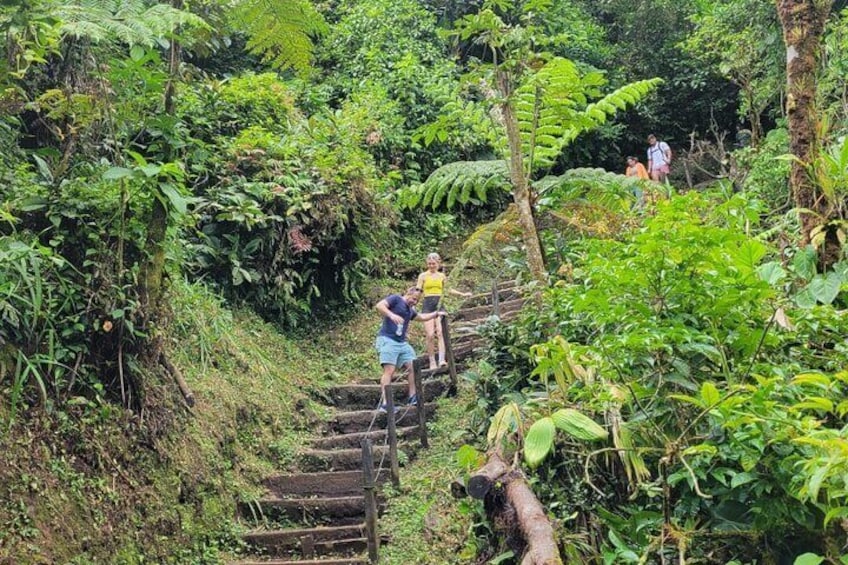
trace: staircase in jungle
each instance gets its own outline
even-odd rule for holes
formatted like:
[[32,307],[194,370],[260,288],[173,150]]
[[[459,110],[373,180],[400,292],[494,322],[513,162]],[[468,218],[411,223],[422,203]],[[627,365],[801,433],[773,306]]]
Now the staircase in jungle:
[[[256,528],[243,536],[251,554],[232,565],[362,565],[369,563],[361,441],[368,437],[372,442],[376,484],[380,485],[390,480],[387,452],[387,414],[375,411],[380,397],[380,386],[377,377],[370,381],[335,386],[328,391],[334,413],[300,456],[298,473],[272,476],[264,482],[265,494],[261,499],[239,504],[239,520]],[[457,368],[461,368],[484,343],[476,329],[480,323],[496,313],[505,321],[518,315],[524,300],[513,282],[496,285],[491,292],[468,298],[453,316],[450,325],[451,343]],[[411,461],[419,448],[418,408],[405,406],[407,385],[405,377],[393,385],[395,405],[399,407],[395,420],[399,446]],[[422,399],[427,420],[437,417],[435,399],[450,392],[451,386],[448,369],[422,370]],[[385,501],[378,493],[377,508],[379,514],[385,506]],[[380,543],[390,543],[384,537]]]

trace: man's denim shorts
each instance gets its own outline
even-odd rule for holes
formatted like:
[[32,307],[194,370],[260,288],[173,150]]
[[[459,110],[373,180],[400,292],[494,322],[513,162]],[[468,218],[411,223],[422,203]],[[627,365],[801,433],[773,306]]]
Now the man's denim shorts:
[[415,352],[408,342],[398,342],[385,336],[378,335],[376,339],[375,346],[378,352],[381,365],[389,364],[398,367],[412,362],[415,358]]

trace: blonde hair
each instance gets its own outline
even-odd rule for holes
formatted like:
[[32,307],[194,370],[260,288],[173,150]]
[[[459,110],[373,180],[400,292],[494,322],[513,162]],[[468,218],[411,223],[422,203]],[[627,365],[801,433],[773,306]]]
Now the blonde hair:
[[427,257],[427,262],[432,261],[441,262],[441,258],[439,254],[434,252],[430,253]]

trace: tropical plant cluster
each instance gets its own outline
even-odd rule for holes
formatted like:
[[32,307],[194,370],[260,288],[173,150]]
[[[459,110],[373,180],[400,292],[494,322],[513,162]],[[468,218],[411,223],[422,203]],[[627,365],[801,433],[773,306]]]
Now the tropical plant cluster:
[[[225,336],[243,331],[235,310],[263,319],[262,331],[316,330],[318,319],[339,319],[365,301],[370,284],[386,275],[408,275],[429,251],[471,232],[454,268],[527,283],[535,306],[515,324],[487,323],[488,356],[471,378],[478,393],[467,415],[484,447],[517,455],[557,524],[564,553],[577,562],[848,563],[845,431],[848,186],[848,106],[845,79],[848,15],[837,2],[805,0],[797,11],[750,0],[482,0],[373,0],[200,2],[9,0],[0,8],[0,447],[11,454],[35,453],[23,463],[0,464],[0,477],[20,476],[1,489],[0,562],[20,547],[28,558],[140,562],[134,523],[189,546],[176,562],[212,562],[234,546],[231,488],[262,466],[288,461],[296,439],[267,439],[300,423],[303,409],[267,369],[262,348],[241,339],[261,361],[249,362]],[[644,138],[655,131],[675,148],[670,185],[624,177],[624,155],[644,155]],[[57,528],[59,552],[35,544],[49,509],[89,506],[91,522],[104,532],[98,543]],[[181,407],[173,359],[214,399],[194,422]],[[261,372],[239,406],[231,374],[217,390],[201,376],[220,370]],[[69,505],[39,506],[39,494],[72,483]],[[515,557],[482,537],[469,547],[504,564]],[[230,429],[201,440],[216,408]],[[122,512],[120,492],[144,509]],[[202,467],[197,480],[174,478]],[[158,494],[145,507],[143,492]]]

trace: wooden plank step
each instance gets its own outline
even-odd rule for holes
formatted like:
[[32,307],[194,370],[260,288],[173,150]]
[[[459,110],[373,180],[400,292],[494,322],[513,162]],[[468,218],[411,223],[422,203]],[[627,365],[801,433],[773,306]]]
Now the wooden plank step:
[[480,334],[469,334],[465,336],[460,336],[453,340],[452,344],[454,352],[461,347],[470,344],[475,345],[482,345],[486,343],[486,339],[479,335]]
[[257,547],[272,548],[294,545],[299,546],[302,537],[311,536],[317,542],[363,537],[366,526],[363,522],[342,526],[323,526],[312,528],[297,528],[274,530],[257,530],[246,533],[242,536],[245,542]]
[[485,343],[472,342],[468,344],[464,344],[456,349],[454,352],[454,357],[456,361],[460,361],[465,359],[483,350]]
[[[455,322],[471,320],[483,320],[494,314],[492,305],[484,305],[458,311],[454,316],[453,321]],[[517,298],[499,303],[499,311],[501,316],[508,312],[520,310],[526,302],[524,298]]]
[[[372,445],[382,445],[386,439],[387,430],[383,429],[380,429],[369,432],[361,432],[345,434],[337,434],[315,439],[312,442],[312,446],[316,449],[358,448],[361,444],[361,440],[365,437],[369,437],[372,441]],[[419,430],[417,425],[403,426],[397,427],[398,440],[410,440],[418,437]],[[361,488],[361,473],[360,471],[359,482]]]
[[247,518],[256,517],[257,519],[263,517],[273,520],[283,518],[293,521],[300,521],[307,524],[327,523],[328,521],[343,518],[359,517],[364,520],[364,495],[353,496],[309,498],[265,498],[249,502],[239,502],[238,509],[240,516]]
[[[361,469],[362,463],[362,448],[349,448],[347,449],[311,449],[303,451],[299,456],[299,467],[304,471],[336,471]],[[380,444],[372,446],[373,457],[377,461],[388,454],[388,445]]]
[[[433,369],[426,368],[429,361],[427,355],[421,354],[417,359],[422,363],[422,379],[427,380],[442,375],[447,375],[449,372],[448,366],[444,366]],[[407,375],[405,369],[399,368],[395,373],[392,381],[399,390],[407,391]],[[379,375],[376,375],[372,378],[360,379],[354,384],[372,384],[379,383]]]
[[357,523],[351,525],[249,532],[241,537],[246,543],[272,557],[282,557],[296,553],[301,554],[304,538],[311,538],[313,550],[317,556],[340,555],[349,555],[361,553],[367,550],[367,542],[365,538],[365,523]]
[[[379,402],[382,392],[382,386],[377,382],[366,384],[351,384],[334,386],[329,389],[329,395],[335,406],[343,407],[348,410],[375,408]],[[424,399],[428,402],[445,393],[450,385],[446,378],[433,378],[422,381]],[[401,407],[406,403],[408,396],[406,378],[402,381],[393,383],[395,405]]]
[[[456,311],[466,310],[473,307],[492,304],[492,293],[490,289],[489,291],[476,294],[462,301],[460,308]],[[505,301],[516,298],[520,296],[520,288],[515,286],[513,282],[507,282],[504,287],[499,289],[498,295],[500,301]]]
[[267,478],[262,482],[274,498],[295,497],[302,495],[333,495],[337,496],[361,494],[363,481],[362,470],[352,471],[318,472],[275,475]]
[[323,559],[297,560],[281,559],[259,560],[243,560],[229,563],[232,565],[369,565],[369,560],[365,557],[355,557]]
[[[377,412],[373,410],[360,410],[339,412],[334,415],[328,424],[329,429],[337,433],[343,434],[367,431],[373,419],[374,423],[372,429],[386,428],[386,414]],[[417,408],[403,406],[396,416],[396,425],[403,426],[417,423]],[[426,411],[428,420],[432,418],[436,407],[435,403],[425,403]]]

